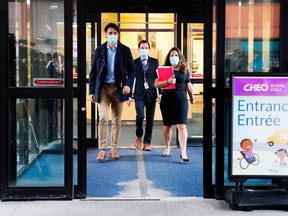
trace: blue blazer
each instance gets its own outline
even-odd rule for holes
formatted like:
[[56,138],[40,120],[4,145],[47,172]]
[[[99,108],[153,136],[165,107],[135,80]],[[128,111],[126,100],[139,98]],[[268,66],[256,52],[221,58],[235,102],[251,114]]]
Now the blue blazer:
[[[115,59],[115,69],[114,67],[115,82],[117,86],[117,91],[119,95],[119,100],[122,102],[128,100],[130,94],[126,95],[122,94],[123,87],[127,85],[132,90],[134,79],[135,71],[135,67],[130,48],[126,46],[118,41],[116,54]],[[107,42],[106,42],[100,46],[95,50],[93,62],[89,77],[89,95],[94,93],[95,97],[95,102],[99,102],[100,93],[104,83],[107,72],[106,64],[107,62]]]

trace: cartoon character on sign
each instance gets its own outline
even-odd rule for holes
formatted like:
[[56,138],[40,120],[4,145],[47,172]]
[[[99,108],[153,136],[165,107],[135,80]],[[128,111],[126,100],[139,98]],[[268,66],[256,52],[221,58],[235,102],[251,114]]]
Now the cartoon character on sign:
[[279,149],[279,150],[275,152],[276,156],[280,159],[279,161],[280,167],[288,166],[287,165],[287,161],[286,163],[285,159],[288,155],[287,151],[285,150],[287,149]]
[[252,149],[254,145],[257,141],[257,139],[254,140],[254,144],[251,139],[245,138],[240,142],[240,146],[243,150],[244,151],[240,151],[241,155],[243,156],[240,160],[240,166],[243,170],[244,169],[248,168],[249,164],[258,165],[260,161],[260,160],[259,156],[252,151]]

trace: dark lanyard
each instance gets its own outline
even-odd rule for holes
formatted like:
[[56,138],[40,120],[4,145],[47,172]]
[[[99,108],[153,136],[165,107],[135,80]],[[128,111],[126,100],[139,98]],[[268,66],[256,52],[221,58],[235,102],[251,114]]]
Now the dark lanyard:
[[[142,64],[142,66],[144,73],[144,82],[146,82],[146,78],[148,66],[148,59],[146,65]],[[142,62],[141,61],[141,63],[142,63]]]

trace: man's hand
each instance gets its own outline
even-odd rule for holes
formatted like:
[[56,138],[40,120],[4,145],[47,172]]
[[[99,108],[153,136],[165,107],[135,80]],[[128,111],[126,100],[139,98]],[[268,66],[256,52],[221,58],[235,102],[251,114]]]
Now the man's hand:
[[93,103],[95,103],[95,96],[96,95],[92,94],[90,96],[89,94],[90,101]]
[[127,105],[130,106],[132,99],[130,96],[129,98],[126,102]]
[[123,89],[122,93],[125,95],[130,93],[130,87],[128,86],[124,86]]

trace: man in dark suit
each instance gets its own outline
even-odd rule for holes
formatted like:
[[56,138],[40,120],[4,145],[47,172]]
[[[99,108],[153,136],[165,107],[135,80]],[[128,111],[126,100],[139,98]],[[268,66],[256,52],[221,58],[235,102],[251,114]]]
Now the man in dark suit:
[[134,64],[130,48],[119,42],[118,38],[120,31],[118,26],[113,23],[109,23],[104,30],[107,41],[95,50],[94,58],[89,78],[89,95],[91,102],[97,102],[99,113],[99,121],[98,130],[99,148],[100,150],[96,159],[102,161],[106,159],[106,150],[108,147],[107,137],[108,139],[108,126],[110,110],[110,106],[111,104],[112,117],[111,140],[111,144],[110,157],[116,159],[120,158],[119,154],[116,151],[116,149],[119,138],[121,127],[121,120],[124,101],[129,100],[129,95],[133,85],[135,70]]
[[[151,151],[151,145],[152,134],[154,119],[155,108],[156,104],[156,100],[159,94],[159,101],[161,96],[161,92],[157,93],[157,90],[154,86],[154,81],[157,77],[156,69],[158,68],[159,64],[158,60],[149,56],[150,45],[148,41],[143,40],[138,43],[138,49],[141,56],[134,60],[135,65],[136,69],[135,78],[135,85],[134,94],[136,114],[136,138],[135,145],[136,149],[142,149],[142,137],[144,133],[143,144],[144,142],[143,149],[145,151]],[[146,118],[145,135],[143,129],[143,122],[146,114]]]

